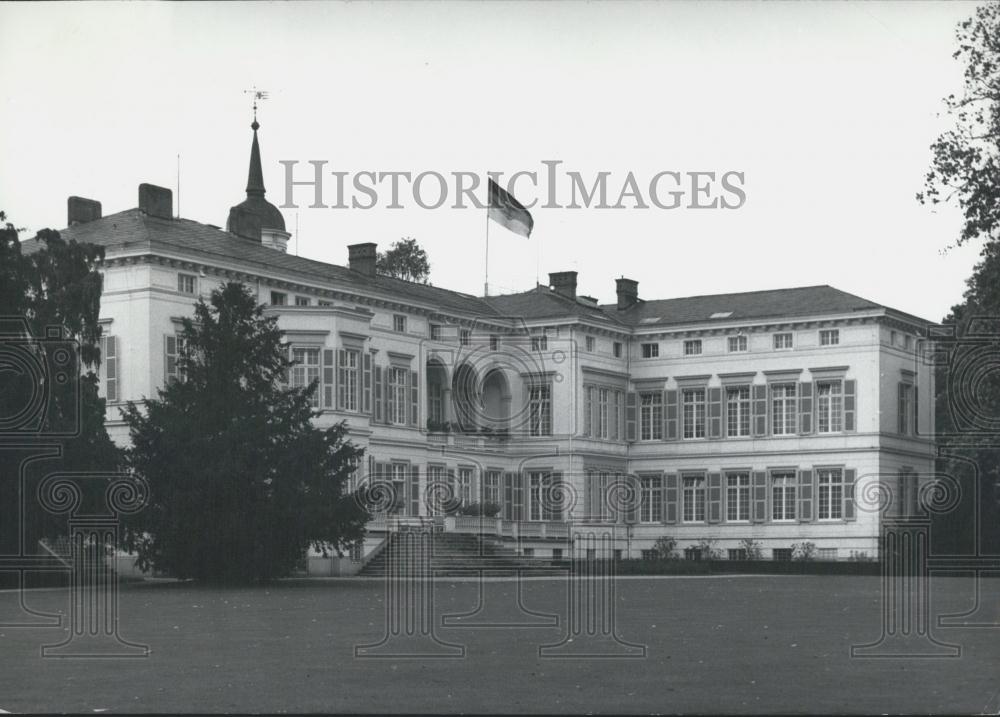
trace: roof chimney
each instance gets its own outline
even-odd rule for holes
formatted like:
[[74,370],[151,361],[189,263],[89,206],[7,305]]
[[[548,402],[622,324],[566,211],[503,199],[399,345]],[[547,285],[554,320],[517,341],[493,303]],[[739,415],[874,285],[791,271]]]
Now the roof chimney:
[[376,273],[377,243],[361,243],[348,246],[349,254],[349,268],[360,273],[370,277],[374,277]]
[[638,282],[633,280],[622,277],[616,280],[617,306],[619,310],[627,309],[638,302]]
[[556,293],[572,300],[576,298],[577,276],[577,271],[566,271],[562,272],[549,273],[549,284]]
[[172,190],[154,185],[144,183],[139,185],[139,209],[150,216],[168,219],[173,219]]
[[70,196],[67,201],[68,213],[67,226],[71,226],[89,222],[102,218],[102,207],[100,202],[93,200],[75,196]]

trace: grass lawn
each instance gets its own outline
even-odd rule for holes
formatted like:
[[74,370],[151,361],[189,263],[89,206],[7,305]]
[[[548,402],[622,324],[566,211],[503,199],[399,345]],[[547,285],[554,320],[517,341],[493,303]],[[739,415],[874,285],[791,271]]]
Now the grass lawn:
[[[355,659],[354,646],[379,641],[385,632],[385,587],[383,581],[341,580],[248,589],[199,588],[175,584],[139,584],[121,588],[120,634],[153,648],[149,657],[129,660],[42,659],[39,646],[61,640],[61,628],[0,628],[0,709],[15,712],[169,711],[542,712],[973,713],[1000,712],[1000,629],[962,628],[935,631],[938,639],[962,645],[962,657],[950,659],[851,659],[850,644],[871,642],[880,636],[880,580],[876,577],[826,576],[622,578],[617,591],[618,632],[623,639],[648,646],[645,659],[539,659],[538,646],[560,641],[566,626],[495,629],[438,627],[441,639],[467,646],[463,659]],[[567,581],[551,579],[523,583],[525,607],[565,615]],[[480,584],[443,579],[434,585],[437,614],[472,611]],[[972,606],[972,580],[942,577],[933,581],[933,611],[959,612]],[[515,582],[486,582],[487,597],[517,621]],[[65,610],[65,590],[28,592],[27,603],[38,610]],[[985,583],[992,617],[1000,623],[1000,578]],[[0,592],[0,622],[17,616],[17,593]]]

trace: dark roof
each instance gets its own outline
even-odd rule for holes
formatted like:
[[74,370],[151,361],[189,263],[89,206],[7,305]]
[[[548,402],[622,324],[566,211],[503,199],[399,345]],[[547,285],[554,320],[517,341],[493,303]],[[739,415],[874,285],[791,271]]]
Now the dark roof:
[[[852,312],[888,308],[881,305],[826,285],[658,300],[641,301],[628,309],[619,311],[615,305],[601,306],[607,313],[616,312],[620,320],[634,327],[713,323],[730,323],[742,321],[818,315],[848,314]],[[906,318],[922,323],[930,323],[897,311]]]
[[[437,287],[383,276],[369,277],[345,267],[296,256],[254,243],[213,226],[185,219],[168,219],[151,216],[137,209],[132,209],[60,230],[63,239],[97,244],[118,252],[181,253],[215,265],[233,263],[253,271],[286,277],[290,281],[316,282],[320,284],[335,283],[338,288],[378,295],[403,303],[410,302],[460,313],[481,316],[493,316],[497,314],[490,305],[478,297]],[[26,252],[34,251],[36,240],[27,240],[21,244]]]
[[539,285],[534,289],[526,292],[488,297],[485,299],[500,315],[523,318],[529,320],[549,318],[564,318],[573,317],[584,318],[606,323],[620,324],[617,316],[598,307],[562,296],[546,286]]

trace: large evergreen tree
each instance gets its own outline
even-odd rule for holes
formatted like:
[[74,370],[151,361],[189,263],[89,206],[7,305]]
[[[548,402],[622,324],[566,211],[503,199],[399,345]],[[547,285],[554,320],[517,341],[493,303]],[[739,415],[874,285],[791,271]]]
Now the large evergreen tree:
[[194,319],[184,319],[178,370],[182,378],[169,384],[143,406],[129,404],[126,416],[133,444],[127,455],[132,469],[149,483],[151,505],[128,523],[128,546],[137,551],[140,568],[152,567],[178,577],[211,581],[250,582],[284,576],[293,570],[310,544],[324,550],[343,550],[362,536],[367,514],[344,489],[363,451],[346,440],[344,422],[325,429],[314,427],[311,397],[318,387],[290,388],[280,386],[291,364],[275,318],[265,316],[246,286],[230,282],[196,305]]
[[[970,550],[977,537],[979,550],[1000,551],[1000,374],[993,368],[1000,360],[1000,4],[990,3],[977,8],[972,17],[958,25],[955,58],[964,64],[964,87],[960,95],[945,98],[946,109],[955,124],[932,144],[932,165],[925,178],[925,191],[916,196],[920,202],[932,205],[955,201],[964,214],[963,226],[955,243],[982,242],[980,258],[967,282],[963,301],[953,307],[943,322],[954,326],[956,339],[939,343],[949,361],[937,370],[937,431],[943,456],[938,469],[959,478],[963,492],[962,509],[938,518],[936,533],[945,537],[941,547],[948,550]],[[979,536],[970,534],[976,516],[981,529]]]
[[[113,473],[121,468],[121,453],[105,432],[105,399],[98,397],[98,380],[94,372],[100,363],[99,320],[102,277],[97,269],[104,255],[102,247],[64,240],[56,230],[40,230],[26,251],[19,238],[20,231],[0,212],[0,389],[0,429],[6,436],[24,438],[32,446],[59,446],[61,457],[32,464],[23,493],[19,488],[21,462],[33,452],[32,448],[0,450],[0,550],[14,545],[20,530],[26,551],[32,552],[39,538],[52,538],[67,534],[66,516],[46,512],[36,499],[37,482],[53,472]],[[84,501],[82,511],[103,511],[103,485],[98,481],[79,481]],[[38,411],[21,411],[41,396]],[[20,502],[24,509],[24,524],[16,517]],[[39,368],[36,376],[31,374],[30,364]]]

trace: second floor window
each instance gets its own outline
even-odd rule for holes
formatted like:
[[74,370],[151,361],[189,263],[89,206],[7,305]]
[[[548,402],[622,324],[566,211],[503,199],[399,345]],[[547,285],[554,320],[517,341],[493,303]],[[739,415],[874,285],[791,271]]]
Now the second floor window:
[[639,394],[640,400],[640,440],[663,440],[663,401],[661,391],[654,392],[643,392]]
[[406,333],[406,316],[402,315],[393,315],[393,331],[399,333]]
[[776,384],[771,386],[772,404],[772,434],[777,435],[790,435],[796,432],[796,384],[792,383],[786,384]]
[[750,386],[731,386],[726,388],[727,436],[732,437],[750,436]]
[[622,342],[613,342],[613,356],[616,358],[622,358]]
[[585,339],[585,343],[586,351],[591,353],[595,351],[595,346],[596,342],[594,336],[587,336]]
[[683,344],[683,349],[684,355],[700,355],[702,352],[702,342],[699,338],[695,340],[686,340]]
[[534,436],[552,435],[551,387],[547,385],[537,385],[529,388],[529,435]]
[[272,291],[271,293],[270,304],[274,306],[283,306],[287,304],[287,295],[282,292]]
[[728,348],[728,352],[746,352],[748,349],[748,340],[746,335],[737,335],[735,336],[729,336],[727,340]]
[[789,332],[790,333],[782,333],[774,334],[773,339],[773,345],[775,350],[784,350],[793,348],[793,334]]
[[706,434],[705,429],[705,388],[685,389],[683,393],[683,438],[704,438]]
[[821,330],[819,335],[820,339],[820,345],[823,346],[839,345],[839,330],[835,329],[830,329],[828,330]]
[[309,297],[299,296],[295,296],[295,306],[309,306],[311,302]]
[[659,344],[655,343],[643,343],[641,346],[641,354],[643,359],[657,358],[659,355]]
[[197,280],[195,276],[186,274],[178,274],[178,291],[182,293],[191,294],[196,294]]
[[912,421],[912,409],[913,387],[910,383],[900,383],[898,386],[898,432],[904,435],[908,434]]
[[532,336],[531,339],[531,349],[534,351],[543,351],[547,350],[547,336]]
[[[295,363],[291,370],[290,383],[292,387],[301,388],[308,386],[314,381],[318,381],[320,374],[320,348],[306,348],[294,347],[292,351],[292,358]],[[313,407],[319,407],[319,390],[317,389],[312,395],[310,402]]]
[[467,329],[460,329],[459,335],[460,345],[465,346],[470,345],[471,341],[471,331]]
[[119,373],[118,338],[114,336],[101,336],[99,340],[99,346],[101,353],[101,362],[97,370],[97,374],[100,382],[100,394],[109,402],[119,401]]
[[429,324],[429,339],[436,341],[440,341],[442,336],[441,325],[437,324]]
[[498,335],[490,335],[489,340],[489,347],[491,351],[498,351],[500,342]]
[[817,412],[817,432],[822,433],[840,432],[842,428],[842,381],[836,381],[822,381],[817,383],[816,388]]
[[407,398],[407,383],[408,373],[407,369],[398,367],[389,367],[388,372],[386,409],[387,421],[392,424],[405,425],[406,421],[408,403]]

